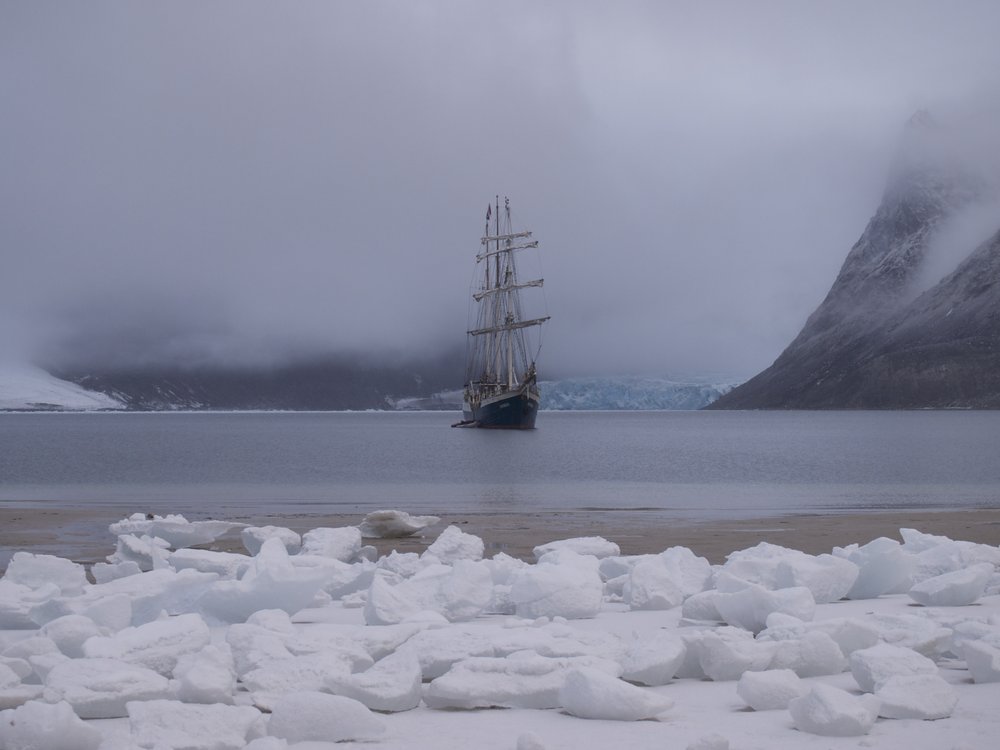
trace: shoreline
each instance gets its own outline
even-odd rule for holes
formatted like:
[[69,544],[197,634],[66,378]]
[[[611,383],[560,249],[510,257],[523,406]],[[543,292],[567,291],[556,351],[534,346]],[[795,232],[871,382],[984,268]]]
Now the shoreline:
[[[484,539],[487,557],[499,552],[533,561],[532,547],[554,540],[582,536],[602,536],[620,545],[623,555],[656,553],[672,546],[684,546],[713,563],[721,563],[730,552],[767,542],[814,554],[829,553],[833,547],[866,542],[882,536],[898,539],[899,528],[910,528],[959,540],[1000,546],[1000,508],[956,510],[872,511],[829,514],[795,514],[752,518],[695,520],[671,518],[660,510],[604,511],[567,510],[530,513],[495,513],[473,512],[442,514],[440,523],[428,529],[424,536],[381,540],[364,540],[383,555],[394,549],[403,552],[420,552],[450,524]],[[137,510],[114,506],[74,507],[45,507],[41,505],[0,505],[0,570],[5,569],[12,553],[19,551],[53,554],[87,564],[101,561],[114,550],[114,539],[106,527]],[[267,513],[250,511],[218,518],[238,523],[285,526],[301,533],[314,528],[359,525],[365,513]],[[244,553],[238,528],[207,548]]]

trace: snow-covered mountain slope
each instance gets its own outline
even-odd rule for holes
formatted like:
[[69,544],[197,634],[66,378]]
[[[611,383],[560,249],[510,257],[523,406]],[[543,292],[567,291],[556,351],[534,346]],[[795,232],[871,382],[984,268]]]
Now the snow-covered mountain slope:
[[956,145],[957,133],[938,126],[925,115],[916,115],[908,126],[880,206],[845,261],[828,294],[795,339],[769,368],[717,401],[711,408],[761,409],[979,407],[1000,407],[1000,379],[996,375],[1000,349],[1000,298],[994,289],[1000,281],[996,237],[979,247],[974,231],[955,232],[975,217],[976,231],[995,232],[1000,228],[1000,216],[983,210],[996,208],[1000,194],[995,165],[970,162]]
[[22,364],[14,365],[0,364],[0,410],[29,410],[33,411],[58,410],[81,411],[125,408],[123,404],[115,398],[102,393],[87,390],[74,383],[57,378],[37,367]]

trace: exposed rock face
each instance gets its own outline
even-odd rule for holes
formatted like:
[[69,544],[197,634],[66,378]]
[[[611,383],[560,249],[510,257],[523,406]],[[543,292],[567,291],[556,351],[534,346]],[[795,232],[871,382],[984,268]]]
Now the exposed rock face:
[[[993,195],[991,184],[936,150],[929,159],[922,147],[928,130],[937,127],[920,114],[908,126],[903,146],[879,209],[848,256],[827,297],[807,321],[803,329],[772,366],[712,404],[709,408],[905,408],[950,407],[1000,408],[1000,231],[972,252],[952,273],[922,292],[924,265],[937,231],[958,212]],[[1000,214],[995,225],[1000,230]]]

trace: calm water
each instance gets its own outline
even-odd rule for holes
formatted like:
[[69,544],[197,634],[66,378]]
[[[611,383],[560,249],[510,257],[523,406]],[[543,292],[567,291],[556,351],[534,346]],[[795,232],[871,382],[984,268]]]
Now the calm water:
[[457,415],[446,413],[292,413],[0,414],[0,503],[67,505],[110,502],[131,510],[181,511],[195,517],[278,504],[287,512],[364,511],[390,506],[417,511],[515,511],[546,509],[656,509],[687,519],[875,509],[1000,507],[1000,412],[725,412],[541,413],[537,431],[513,433],[448,428]]

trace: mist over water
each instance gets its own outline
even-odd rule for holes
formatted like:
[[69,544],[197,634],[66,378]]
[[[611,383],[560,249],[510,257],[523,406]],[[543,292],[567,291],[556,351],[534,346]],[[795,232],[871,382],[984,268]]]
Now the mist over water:
[[4,139],[0,140],[0,345],[5,357],[67,367],[263,365],[332,354],[424,354],[463,345],[469,281],[486,204],[498,193],[512,199],[515,222],[539,238],[549,313],[541,366],[553,376],[710,371],[749,375],[775,358],[823,296],[841,262],[876,206],[898,130],[915,109],[995,98],[1000,68],[997,3],[880,2],[861,17],[852,5],[818,7],[792,2],[711,5],[575,2],[445,2],[136,4],[96,0],[87,4],[43,1],[0,6],[0,87],[5,103]]

